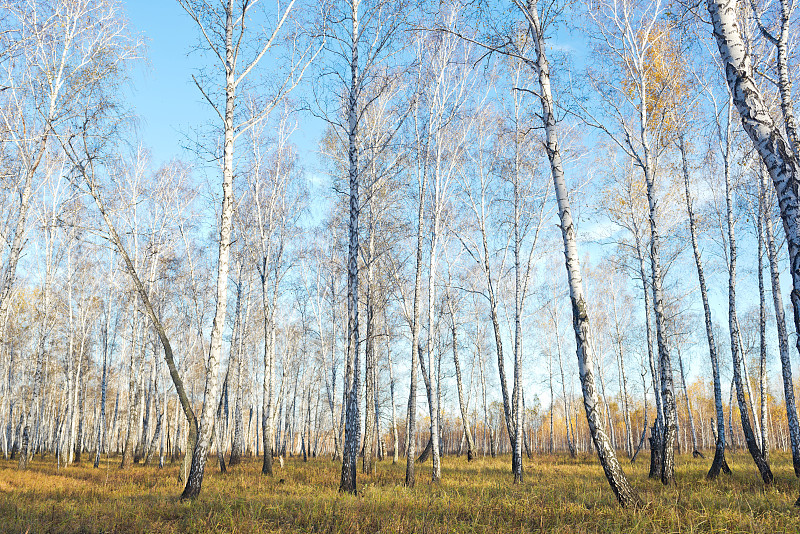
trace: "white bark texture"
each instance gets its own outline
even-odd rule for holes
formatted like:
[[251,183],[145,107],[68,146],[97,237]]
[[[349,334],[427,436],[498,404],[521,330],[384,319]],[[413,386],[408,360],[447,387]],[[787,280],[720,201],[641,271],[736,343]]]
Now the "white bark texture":
[[200,492],[204,470],[215,426],[216,400],[219,394],[219,372],[222,344],[222,334],[225,326],[227,307],[227,293],[234,205],[233,190],[234,140],[235,80],[235,63],[233,41],[233,1],[229,0],[226,6],[225,45],[226,77],[222,182],[223,198],[220,219],[216,298],[216,310],[211,332],[209,354],[206,364],[206,380],[202,413],[199,426],[198,437],[192,456],[192,461],[185,489],[182,495],[183,499],[196,497]]
[[690,234],[704,312],[704,317],[712,371],[715,408],[717,433],[714,459],[707,476],[710,480],[717,477],[720,470],[729,471],[724,454],[726,444],[725,439],[725,426],[718,357],[717,353],[707,289],[697,236],[698,232],[690,190],[689,172],[685,145],[683,137],[681,137],[679,147],[682,157],[686,203],[690,230]]
[[359,361],[358,286],[358,262],[359,240],[358,229],[360,208],[359,203],[359,167],[358,126],[360,85],[359,56],[359,0],[352,0],[351,7],[350,80],[348,106],[348,122],[349,204],[347,275],[347,307],[348,311],[347,336],[347,356],[345,408],[345,432],[340,490],[352,493],[356,493],[356,471],[360,437],[359,390],[360,365]]
[[[778,338],[778,344],[781,364],[784,399],[786,408],[794,471],[796,476],[800,477],[800,425],[796,406],[790,356],[789,342],[784,311],[781,287],[779,277],[780,272],[778,262],[771,212],[767,207],[766,199],[764,199],[764,230],[770,269],[771,286]],[[762,164],[760,176],[760,182],[761,196],[765,197],[767,192],[769,176]]]
[[546,136],[545,148],[549,159],[559,212],[573,316],[573,323],[576,339],[578,365],[589,429],[605,474],[621,505],[635,507],[641,504],[640,499],[623,472],[603,425],[598,408],[599,398],[594,379],[594,356],[589,338],[589,324],[588,309],[583,291],[575,228],[572,218],[558,140],[557,128],[550,82],[549,63],[546,57],[545,42],[535,2],[530,0],[524,5],[518,0],[513,0],[527,18],[534,40],[537,59],[532,66],[538,74],[543,123]]
[[[731,343],[731,347],[733,370],[733,379],[736,391],[736,396],[740,412],[742,429],[747,447],[765,483],[771,483],[773,478],[770,468],[764,457],[758,442],[757,432],[754,431],[750,417],[752,395],[749,391],[749,381],[747,377],[740,336],[736,304],[736,284],[737,252],[733,214],[733,194],[730,173],[731,128],[730,123],[731,113],[727,125],[726,146],[724,156],[724,173],[726,193],[726,210],[728,249],[729,254],[728,261],[729,280],[728,289],[728,320]],[[743,368],[746,374],[742,378]],[[752,410],[754,418],[756,413]]]
[[[752,64],[739,25],[736,0],[706,0],[718,47],[725,71],[726,80],[735,106],[739,113],[744,129],[751,139],[772,180],[777,195],[789,253],[789,269],[793,286],[791,297],[796,331],[800,331],[800,256],[800,230],[797,225],[800,212],[800,165],[789,144],[774,121],[754,78]],[[771,480],[771,475],[762,470],[762,478]]]

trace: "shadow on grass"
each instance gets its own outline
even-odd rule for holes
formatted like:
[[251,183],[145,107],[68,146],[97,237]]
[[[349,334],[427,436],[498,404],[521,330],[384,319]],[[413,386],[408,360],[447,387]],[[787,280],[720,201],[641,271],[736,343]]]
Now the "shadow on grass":
[[648,457],[624,469],[649,506],[639,511],[622,510],[616,502],[594,457],[540,456],[523,460],[526,476],[524,485],[512,485],[509,457],[480,458],[468,463],[465,458],[444,458],[442,483],[429,484],[430,468],[423,465],[417,472],[418,484],[413,490],[403,487],[405,463],[379,462],[376,475],[358,475],[359,496],[338,493],[341,464],[322,457],[307,462],[292,458],[271,478],[260,475],[260,460],[251,457],[224,476],[209,464],[200,498],[192,502],[180,502],[176,466],[165,468],[135,466],[122,472],[115,458],[106,459],[99,469],[93,469],[91,463],[57,470],[51,461],[36,459],[27,473],[16,470],[16,463],[0,461],[0,532],[242,532],[248,534],[264,532],[460,532],[497,534],[507,532],[549,531],[564,532],[613,532],[738,531],[769,532],[800,531],[800,517],[792,506],[798,490],[789,455],[774,454],[773,460],[776,482],[767,488],[761,484],[747,456],[735,455],[734,475],[711,482],[704,480],[708,462],[681,455],[678,459],[677,485],[666,487],[647,478]]

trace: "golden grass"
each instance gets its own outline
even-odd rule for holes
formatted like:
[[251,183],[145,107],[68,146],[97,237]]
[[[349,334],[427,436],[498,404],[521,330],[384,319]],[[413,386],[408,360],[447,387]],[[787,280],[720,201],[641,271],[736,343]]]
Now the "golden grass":
[[0,461],[0,532],[224,532],[253,534],[265,532],[402,533],[491,533],[544,531],[569,532],[800,532],[800,511],[793,506],[798,490],[789,455],[775,453],[771,459],[777,482],[765,488],[748,456],[739,453],[728,460],[735,473],[710,483],[704,479],[709,461],[681,455],[677,460],[677,484],[667,488],[647,478],[648,456],[625,469],[648,506],[640,510],[623,510],[617,504],[596,460],[588,455],[575,460],[562,456],[541,456],[523,460],[527,478],[522,486],[513,486],[508,457],[467,462],[465,458],[444,457],[442,482],[430,485],[430,462],[418,468],[418,485],[413,491],[402,486],[406,464],[392,465],[390,461],[379,462],[375,476],[358,475],[359,496],[338,494],[340,464],[317,458],[306,463],[292,458],[271,478],[260,476],[260,460],[250,459],[224,476],[210,460],[201,496],[193,502],[178,501],[177,465],[161,469],[137,466],[121,472],[114,457],[94,470],[90,463],[57,470],[51,458],[34,461],[29,471],[19,472],[14,461]]

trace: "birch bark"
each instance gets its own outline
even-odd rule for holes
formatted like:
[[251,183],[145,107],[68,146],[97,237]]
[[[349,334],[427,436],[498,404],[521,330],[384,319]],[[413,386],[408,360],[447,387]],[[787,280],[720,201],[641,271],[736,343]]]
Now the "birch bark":
[[767,345],[766,334],[766,301],[763,272],[764,268],[763,262],[764,258],[763,212],[762,195],[758,196],[758,211],[755,218],[755,224],[757,228],[757,275],[759,291],[759,375],[760,410],[761,449],[765,460],[769,460],[769,443],[767,413],[767,395],[766,372]]
[[732,102],[729,102],[729,109],[726,140],[726,149],[724,153],[724,171],[725,179],[727,234],[729,254],[728,263],[729,278],[728,291],[728,315],[732,357],[733,361],[733,378],[736,390],[736,396],[740,412],[743,433],[747,447],[765,483],[769,484],[774,479],[769,465],[763,455],[759,445],[757,435],[752,426],[749,413],[751,408],[747,399],[746,390],[749,386],[749,382],[746,377],[742,377],[743,359],[736,305],[736,280],[737,252],[733,214],[733,194],[730,173],[730,125]]
[[[663,277],[661,269],[660,248],[660,240],[657,224],[658,212],[653,172],[654,166],[645,141],[645,160],[644,169],[650,214],[649,218],[650,226],[650,254],[652,277],[653,307],[656,321],[656,336],[659,358],[659,367],[661,394],[664,416],[663,436],[661,440],[661,480],[664,485],[674,482],[674,447],[677,434],[677,414],[675,400],[672,367],[666,329],[666,322],[664,309],[662,283]],[[641,106],[641,113],[644,118],[646,111],[646,106]],[[643,117],[641,122],[642,131],[645,127],[646,121]],[[646,135],[643,131],[642,138],[646,140]]]
[[340,491],[356,493],[356,468],[360,437],[359,389],[360,369],[359,359],[358,286],[358,262],[359,242],[358,229],[360,209],[359,200],[359,160],[358,131],[359,101],[361,77],[359,59],[359,0],[352,0],[350,14],[351,23],[350,34],[350,77],[347,108],[348,120],[347,126],[348,148],[349,208],[347,274],[347,308],[348,312],[347,331],[347,363],[345,375],[346,392],[345,399],[345,433]]
[[[800,208],[800,185],[799,181],[800,167],[789,142],[785,139],[774,121],[755,81],[750,57],[742,36],[737,17],[737,0],[707,0],[707,7],[725,72],[725,76],[733,102],[739,112],[743,127],[752,141],[771,178],[778,197],[778,201],[786,235],[793,289],[791,295],[796,330],[800,332],[800,232],[797,221]],[[765,473],[762,469],[762,479]],[[771,474],[766,478],[772,479]]]
[[[375,400],[376,392],[376,373],[375,332],[374,323],[376,291],[375,284],[375,233],[376,229],[374,209],[368,203],[368,238],[367,251],[365,259],[367,270],[365,298],[366,323],[365,342],[365,411],[362,473],[371,474],[375,471],[376,442],[377,432],[376,404]],[[368,197],[372,198],[371,187],[367,186]]]
[[[776,323],[780,358],[781,364],[783,388],[794,471],[796,476],[800,478],[800,426],[796,406],[789,348],[789,341],[786,326],[781,287],[779,277],[779,268],[772,221],[771,210],[766,209],[766,201],[764,200],[765,209],[764,218],[764,229],[770,270],[771,286]],[[759,196],[766,197],[769,177],[764,166],[760,165]]]
[[550,164],[559,213],[573,316],[573,323],[576,339],[578,363],[588,424],[604,472],[621,505],[635,507],[641,505],[641,500],[627,479],[604,430],[601,417],[598,411],[598,395],[594,380],[592,347],[589,338],[589,319],[583,289],[577,246],[577,238],[572,218],[559,146],[554,106],[550,83],[549,63],[546,56],[545,40],[539,20],[536,3],[532,0],[523,5],[521,0],[514,0],[515,5],[520,9],[527,20],[534,40],[536,59],[532,66],[539,77],[543,124],[546,136],[545,146]]
[[209,353],[206,365],[206,380],[203,407],[200,420],[198,438],[193,450],[192,461],[182,499],[193,499],[200,493],[207,458],[215,425],[215,401],[218,397],[219,373],[222,344],[222,334],[226,320],[227,304],[227,293],[234,205],[233,191],[234,155],[234,118],[236,91],[235,74],[236,69],[233,44],[233,1],[227,1],[225,16],[225,102],[222,183],[223,197],[220,218],[216,297],[216,308],[211,333]]
[[710,307],[698,241],[698,235],[697,224],[690,190],[689,169],[684,138],[681,136],[679,147],[681,153],[686,201],[691,240],[703,306],[707,341],[709,348],[709,356],[711,361],[717,432],[714,459],[706,477],[712,480],[716,478],[721,470],[727,474],[731,472],[725,459],[725,429],[719,365]]

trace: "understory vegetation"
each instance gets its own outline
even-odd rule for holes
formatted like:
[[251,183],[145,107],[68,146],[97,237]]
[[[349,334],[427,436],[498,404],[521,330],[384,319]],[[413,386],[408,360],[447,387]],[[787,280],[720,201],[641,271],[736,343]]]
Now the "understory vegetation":
[[[178,500],[177,463],[163,468],[138,466],[120,471],[118,458],[103,458],[99,469],[93,469],[90,462],[59,469],[51,459],[35,458],[27,471],[18,471],[16,462],[0,461],[0,530],[7,532],[225,532],[254,534],[264,532],[366,532],[431,533],[443,532],[488,533],[544,531],[574,532],[800,532],[800,516],[792,504],[798,491],[789,454],[775,452],[771,457],[776,482],[764,486],[746,452],[735,452],[728,457],[733,473],[710,483],[705,477],[710,461],[682,454],[676,463],[676,484],[668,486],[647,478],[648,458],[642,455],[634,465],[623,465],[645,505],[642,509],[620,509],[595,456],[539,455],[524,459],[525,483],[515,485],[508,473],[508,456],[478,458],[468,463],[465,457],[443,456],[440,483],[421,483],[412,489],[403,486],[405,462],[382,461],[373,475],[361,475],[358,495],[339,492],[337,475],[342,465],[327,458],[308,459],[291,458],[270,477],[260,476],[261,459],[245,458],[241,465],[223,475],[216,467],[207,469],[203,493],[193,501]],[[428,462],[417,466],[426,481],[431,467]]]

